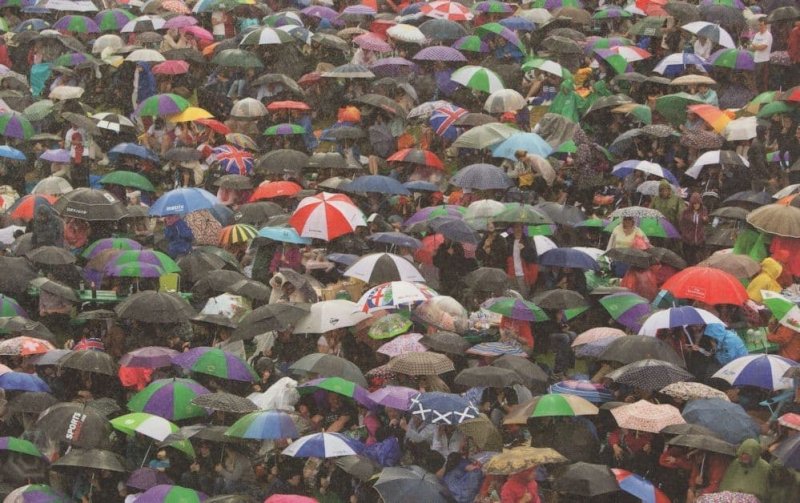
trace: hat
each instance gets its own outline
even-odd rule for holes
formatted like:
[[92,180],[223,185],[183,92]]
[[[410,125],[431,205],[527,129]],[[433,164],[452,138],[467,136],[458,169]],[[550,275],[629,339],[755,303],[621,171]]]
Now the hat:
[[265,371],[270,371],[270,372],[274,371],[275,366],[274,361],[269,358],[265,357],[260,357],[256,362],[254,366],[255,370],[259,375]]

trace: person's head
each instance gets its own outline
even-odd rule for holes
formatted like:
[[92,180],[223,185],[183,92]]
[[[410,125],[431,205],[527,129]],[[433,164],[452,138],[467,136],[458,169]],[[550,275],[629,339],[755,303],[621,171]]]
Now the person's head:
[[513,224],[513,233],[516,238],[522,238],[524,234],[524,228],[522,224],[518,222]]
[[671,196],[672,192],[672,188],[667,180],[662,180],[659,184],[659,197],[667,199]]
[[201,442],[198,447],[198,452],[199,450],[200,457],[209,457],[211,454],[211,447],[209,443],[207,442]]
[[766,32],[768,27],[768,23],[766,18],[764,17],[763,17],[759,19],[759,32],[762,33]]
[[633,217],[625,217],[622,219],[622,223],[623,229],[628,230],[633,229],[635,222]]
[[334,410],[338,408],[342,405],[342,399],[340,395],[336,393],[329,392],[327,397],[327,401],[330,408]]
[[162,449],[158,451],[156,455],[157,459],[162,461],[167,459],[167,451],[164,449]]
[[696,192],[695,192],[690,196],[690,200],[689,200],[691,208],[695,211],[699,211],[701,209],[702,205],[702,197],[700,193]]

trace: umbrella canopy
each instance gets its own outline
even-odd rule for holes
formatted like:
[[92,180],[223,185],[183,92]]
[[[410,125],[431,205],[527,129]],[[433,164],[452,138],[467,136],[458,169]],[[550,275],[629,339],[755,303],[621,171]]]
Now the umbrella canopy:
[[663,289],[668,291],[678,298],[695,300],[710,304],[726,304],[741,305],[749,299],[746,291],[739,280],[735,277],[719,269],[707,267],[693,266],[675,274],[662,285]]
[[73,449],[51,465],[54,467],[63,467],[86,468],[116,472],[127,472],[127,464],[125,458],[112,451],[100,449]]
[[607,346],[600,356],[601,359],[619,362],[625,364],[633,363],[645,359],[654,359],[667,362],[684,368],[685,364],[681,358],[670,345],[659,339],[652,337],[637,335],[628,335],[628,336],[616,338]]
[[643,502],[654,503],[668,503],[671,499],[651,482],[641,476],[624,469],[617,468],[613,468],[612,472],[615,476],[621,490],[638,498]]
[[704,426],[715,432],[719,437],[728,442],[737,445],[747,438],[759,438],[759,428],[755,422],[740,405],[718,399],[707,399],[691,400],[684,408],[682,414],[686,421],[693,424]]
[[178,321],[186,321],[196,315],[194,309],[183,299],[179,296],[171,293],[152,291],[144,291],[133,294],[115,307],[115,311],[120,318],[134,320],[147,323],[174,323]]
[[62,402],[45,409],[36,420],[35,429],[43,433],[46,437],[56,441],[63,441],[74,446],[88,448],[98,446],[105,442],[110,432],[110,426],[106,418],[87,405],[73,402],[69,403]]
[[660,393],[685,401],[707,398],[714,398],[729,401],[728,396],[723,392],[702,383],[690,382],[676,382],[668,385],[661,389]]
[[340,194],[332,194],[324,192],[315,196],[306,198],[301,201],[290,218],[289,223],[298,233],[302,237],[316,238],[328,241],[340,236],[353,232],[355,228],[360,225],[367,226],[360,208],[355,206],[347,196]]
[[485,473],[493,475],[508,475],[521,472],[539,465],[564,463],[568,462],[567,458],[551,448],[540,448],[524,446],[510,449],[506,449],[491,458],[483,467]]
[[249,413],[238,420],[224,433],[227,436],[250,439],[267,440],[274,440],[292,438],[298,438],[299,434],[292,418],[288,413],[276,410],[267,410],[265,411],[257,411]]
[[187,370],[231,380],[251,382],[258,377],[254,370],[240,357],[217,348],[205,347],[196,347],[174,357],[173,363]]
[[579,462],[568,466],[561,476],[555,480],[554,489],[559,492],[589,498],[600,495],[619,491],[620,489],[615,476],[606,465],[592,464],[583,462]]
[[299,457],[331,458],[358,454],[364,449],[364,445],[356,440],[338,433],[319,433],[302,437],[296,440],[282,451],[284,456]]
[[656,312],[649,316],[639,331],[639,335],[656,336],[658,331],[662,329],[668,329],[693,325],[706,325],[715,323],[724,325],[724,322],[711,313],[705,310],[688,306],[683,306],[668,309]]
[[521,376],[515,371],[498,367],[486,366],[481,367],[476,367],[463,370],[456,376],[454,382],[459,385],[467,387],[473,387],[477,386],[503,388],[516,384],[523,384],[524,382]]
[[207,416],[206,410],[192,403],[193,398],[211,392],[194,380],[173,378],[174,379],[160,379],[153,382],[131,398],[127,405],[131,411],[150,413],[171,420],[179,420],[194,417]]
[[391,359],[386,368],[392,372],[414,376],[433,375],[443,374],[455,370],[453,363],[448,357],[442,354],[427,352],[410,353],[397,356]]
[[550,393],[536,397],[513,407],[503,420],[503,424],[526,424],[529,418],[546,417],[568,417],[584,415],[595,415],[599,413],[599,409],[589,401],[574,394]]
[[301,358],[295,362],[290,366],[290,370],[297,372],[311,373],[326,377],[340,377],[366,388],[367,383],[360,369],[353,363],[340,357],[334,355],[318,353],[312,353]]
[[383,469],[375,482],[374,487],[385,503],[402,503],[412,498],[416,500],[434,503],[445,503],[448,491],[435,475],[416,465],[407,467],[388,467]]
[[645,359],[631,363],[619,368],[608,374],[608,378],[618,383],[650,391],[657,391],[672,383],[693,379],[693,375],[684,369],[678,366],[667,362],[654,359]]
[[69,217],[89,221],[117,221],[127,216],[126,206],[108,191],[86,188],[78,188],[60,197],[53,207],[64,217]]
[[137,496],[143,503],[200,503],[208,498],[204,493],[189,488],[176,485],[161,484],[152,487],[146,491]]
[[748,214],[746,219],[748,223],[757,229],[767,233],[785,237],[793,238],[800,237],[800,208],[791,205],[775,204],[769,204],[755,210]]
[[70,352],[60,359],[58,363],[61,367],[70,368],[82,371],[113,376],[117,375],[117,366],[112,357],[108,354],[102,351],[84,350]]
[[620,406],[610,410],[619,427],[639,431],[654,433],[659,433],[664,427],[676,424],[686,423],[679,411],[675,406],[668,404],[656,404],[643,400],[637,402]]
[[[734,456],[737,448],[737,446],[715,437],[712,431],[711,435],[697,434],[681,434],[671,439],[667,443],[670,445],[675,445],[717,453],[729,456]],[[697,426],[686,423],[684,426],[696,427]],[[666,427],[664,431],[668,431],[670,427]]]
[[734,386],[753,386],[772,391],[793,388],[792,380],[782,376],[791,368],[798,366],[797,362],[777,355],[750,355],[740,357],[728,363],[715,373],[713,377],[722,379]]
[[473,403],[466,398],[452,393],[434,392],[428,392],[426,393],[420,393],[411,399],[410,405],[409,409],[413,415],[419,417],[423,421],[431,424],[454,425],[462,423],[467,420],[476,418],[480,413]]
[[294,326],[294,333],[306,333],[321,334],[329,331],[353,326],[370,317],[365,313],[356,312],[356,304],[350,301],[341,299],[323,301],[312,304],[309,312],[298,319]]

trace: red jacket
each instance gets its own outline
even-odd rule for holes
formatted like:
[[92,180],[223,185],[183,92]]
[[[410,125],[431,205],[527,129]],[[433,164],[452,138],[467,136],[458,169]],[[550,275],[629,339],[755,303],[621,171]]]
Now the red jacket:
[[800,62],[800,27],[796,27],[792,29],[789,35],[788,42],[788,53],[792,62],[796,64]]

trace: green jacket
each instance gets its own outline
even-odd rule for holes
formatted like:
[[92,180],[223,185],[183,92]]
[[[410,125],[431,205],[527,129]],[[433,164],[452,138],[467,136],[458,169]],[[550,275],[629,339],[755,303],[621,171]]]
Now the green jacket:
[[681,214],[685,207],[685,205],[682,199],[673,193],[667,198],[663,198],[659,196],[655,196],[652,200],[652,205],[653,209],[660,211],[670,223],[677,227]]
[[[770,464],[761,458],[761,447],[758,441],[754,439],[746,439],[739,447],[736,454],[737,458],[733,460],[727,469],[720,484],[719,491],[741,492],[754,495],[762,502],[767,501],[768,487],[768,482],[770,474]],[[742,463],[738,458],[744,453],[749,454],[751,461],[747,464]]]

